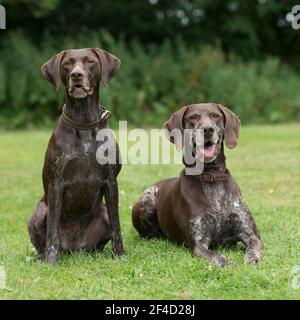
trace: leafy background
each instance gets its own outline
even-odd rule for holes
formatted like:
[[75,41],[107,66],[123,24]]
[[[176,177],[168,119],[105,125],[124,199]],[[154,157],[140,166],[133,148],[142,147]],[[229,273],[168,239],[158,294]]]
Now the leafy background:
[[0,30],[0,126],[8,128],[51,127],[61,110],[64,92],[55,93],[49,84],[40,74],[40,66],[53,55],[62,49],[86,47],[100,47],[112,52],[122,60],[122,67],[108,88],[101,88],[101,102],[113,112],[113,126],[119,120],[127,119],[134,126],[161,126],[165,119],[180,106],[191,103],[213,101],[229,106],[238,114],[243,123],[280,122],[300,120],[300,64],[299,60],[300,32],[291,28],[291,9],[296,1],[270,0],[210,0],[137,0],[91,1],[77,0],[73,1],[59,0],[2,0],[7,12],[7,30]]

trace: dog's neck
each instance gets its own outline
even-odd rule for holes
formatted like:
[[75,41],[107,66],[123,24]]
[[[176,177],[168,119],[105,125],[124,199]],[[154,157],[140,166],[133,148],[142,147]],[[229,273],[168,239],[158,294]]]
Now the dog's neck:
[[92,95],[86,97],[81,99],[76,98],[72,97],[66,91],[66,99],[64,113],[73,121],[85,125],[98,120],[101,115],[101,110],[99,107],[99,92],[98,87]]

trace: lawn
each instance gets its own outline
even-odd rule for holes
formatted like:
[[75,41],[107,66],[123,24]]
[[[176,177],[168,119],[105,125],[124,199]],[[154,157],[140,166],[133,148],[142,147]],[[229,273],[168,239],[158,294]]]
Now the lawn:
[[111,259],[111,244],[107,245],[103,253],[88,254],[84,252],[61,256],[60,264],[56,266],[36,262],[36,255],[29,241],[26,224],[38,199],[42,194],[41,173],[44,154],[51,131],[0,132],[0,264],[6,269],[7,289],[0,291],[0,299],[209,299],[285,299],[300,298],[300,290],[291,286],[291,271],[293,267],[300,266],[299,240],[300,236],[300,124],[272,126],[253,126],[243,127],[238,147],[233,150],[226,150],[227,164],[238,183],[259,227],[264,244],[263,261],[259,266],[245,265],[242,245],[232,249],[218,249],[234,263],[222,269],[209,265],[206,261],[192,257],[186,248],[177,246],[165,240],[141,240],[131,224],[131,207],[145,187],[159,179],[178,175],[181,166],[169,165],[138,166],[124,165],[119,177],[120,193],[120,214],[123,236],[127,254],[122,260]]

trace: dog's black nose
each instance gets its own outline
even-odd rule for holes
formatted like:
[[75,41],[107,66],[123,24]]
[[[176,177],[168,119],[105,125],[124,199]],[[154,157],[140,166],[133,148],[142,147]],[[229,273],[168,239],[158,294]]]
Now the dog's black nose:
[[205,125],[201,128],[204,130],[204,134],[207,135],[212,135],[214,132],[214,128],[210,125]]
[[74,80],[79,80],[83,78],[83,74],[80,72],[72,72],[71,74],[71,78]]

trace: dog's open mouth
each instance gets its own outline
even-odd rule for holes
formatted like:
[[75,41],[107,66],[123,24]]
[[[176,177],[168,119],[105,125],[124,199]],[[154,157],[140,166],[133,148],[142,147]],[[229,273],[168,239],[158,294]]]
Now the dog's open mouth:
[[200,150],[200,154],[204,159],[206,161],[210,161],[216,158],[216,157],[219,153],[220,149],[220,145],[217,141],[217,143],[213,143],[212,141],[208,141],[204,143],[204,146],[201,146]]

